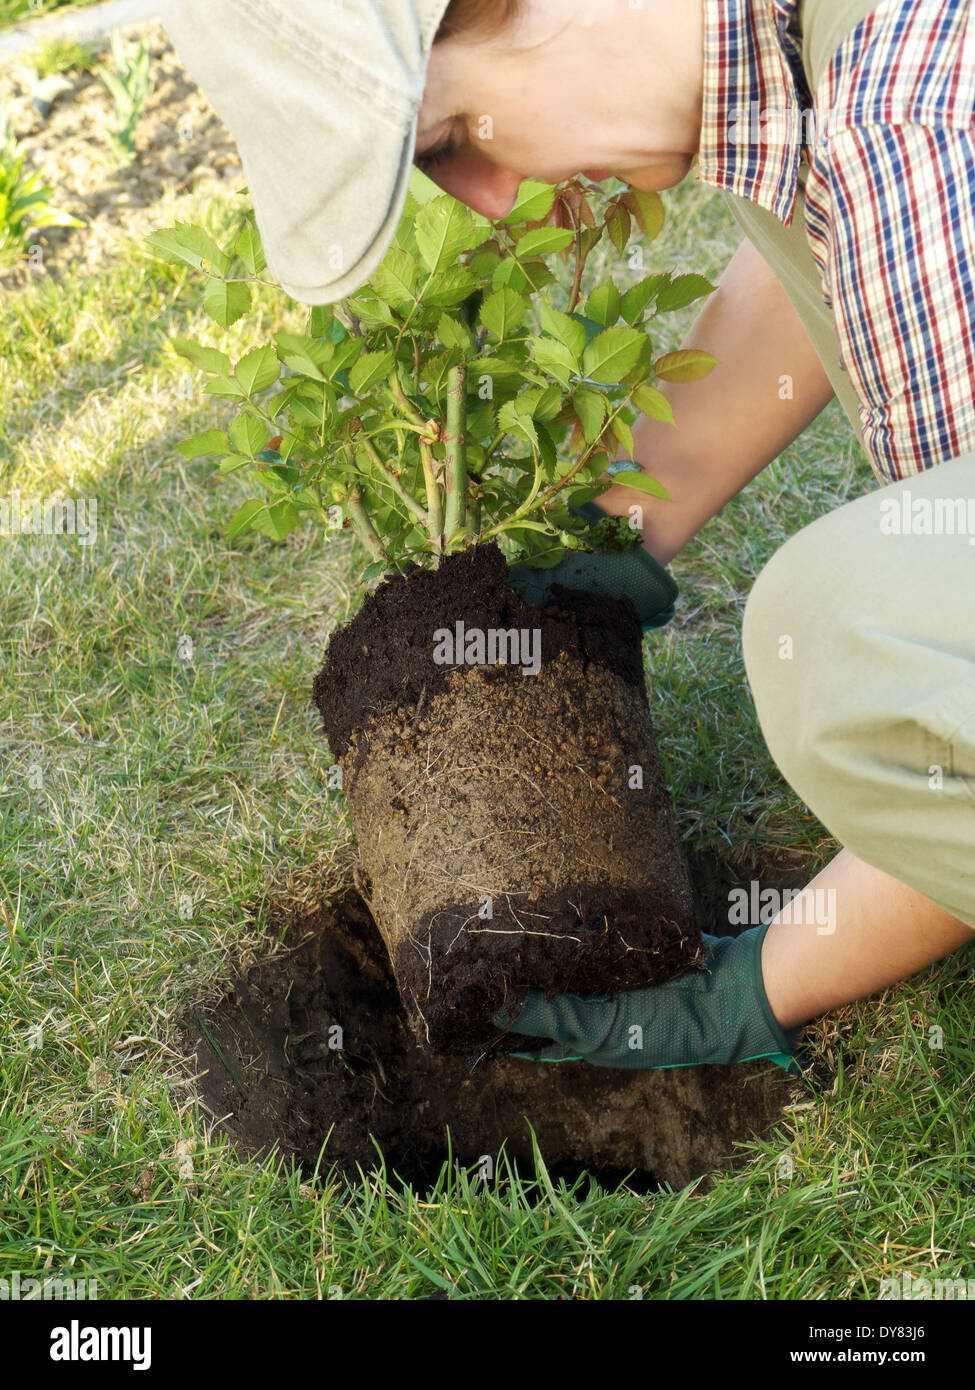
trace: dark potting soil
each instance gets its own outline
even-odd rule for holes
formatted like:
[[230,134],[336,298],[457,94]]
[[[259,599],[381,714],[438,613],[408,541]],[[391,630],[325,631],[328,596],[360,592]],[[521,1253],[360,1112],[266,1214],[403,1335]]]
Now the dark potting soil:
[[603,1069],[580,1063],[546,1064],[514,1059],[485,1060],[473,1065],[461,1058],[435,1056],[419,1047],[410,1032],[380,936],[359,896],[351,888],[289,920],[272,913],[272,923],[288,949],[258,960],[236,978],[220,1003],[192,1009],[185,1020],[187,1063],[205,1105],[242,1152],[262,1156],[273,1150],[324,1176],[330,1168],[353,1180],[385,1159],[388,1171],[421,1190],[433,1184],[449,1152],[463,1165],[497,1166],[501,1150],[522,1174],[532,1175],[531,1126],[550,1174],[571,1179],[584,1170],[613,1187],[632,1171],[631,1188],[644,1191],[663,1183],[679,1186],[735,1162],[734,1144],[769,1134],[796,1091],[794,1082],[770,1063],[683,1068],[644,1073]]
[[[639,619],[629,599],[612,600],[575,590],[560,589],[558,605],[542,609],[524,603],[509,584],[507,563],[496,545],[471,547],[447,559],[436,572],[411,565],[407,574],[379,585],[349,623],[332,634],[325,664],[314,681],[313,698],[321,713],[330,748],[338,761],[347,757],[351,735],[388,710],[417,706],[422,696],[427,702],[446,687],[453,668],[433,662],[434,632],[452,628],[461,614],[467,629],[541,629],[542,661],[549,662],[562,650],[585,665],[593,664],[615,671],[624,682],[643,688]],[[489,677],[501,681],[510,677],[509,667],[485,668]]]
[[[701,961],[701,942],[674,814],[657,752],[643,677],[640,624],[630,603],[564,590],[547,609],[525,606],[511,588],[500,550],[481,546],[448,558],[436,572],[418,570],[380,586],[350,623],[333,637],[314,691],[331,746],[342,762],[345,791],[361,854],[360,886],[384,937],[414,1034],[433,1050],[466,1053],[502,1046],[491,1020],[503,1008],[516,1011],[528,990],[601,993],[652,984],[689,972]],[[527,630],[540,635],[540,663],[531,675],[516,665],[440,666],[434,658],[437,631],[451,631],[460,619],[466,631]]]

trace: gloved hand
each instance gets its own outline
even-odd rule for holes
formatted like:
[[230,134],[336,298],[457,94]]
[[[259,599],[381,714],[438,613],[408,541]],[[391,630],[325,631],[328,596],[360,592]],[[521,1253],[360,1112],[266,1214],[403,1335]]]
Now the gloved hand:
[[554,1040],[539,1051],[509,1055],[539,1061],[585,1060],[599,1066],[636,1069],[663,1069],[689,1065],[721,1064],[768,1058],[787,1071],[800,1071],[793,1055],[803,1029],[784,1032],[774,1017],[765,992],[761,969],[761,946],[770,923],[764,923],[733,937],[703,936],[706,952],[704,969],[652,987],[605,996],[567,994],[548,999],[539,990],[530,992],[520,1013],[510,1019],[504,1012],[493,1019],[496,1026],[514,1033]]
[[[548,569],[533,569],[523,564],[513,566],[508,573],[511,585],[527,603],[540,604],[545,602],[552,586],[557,584],[611,597],[629,596],[637,611],[644,631],[664,625],[674,616],[674,604],[679,592],[677,584],[666,570],[655,561],[641,545],[617,552],[570,552],[559,565]],[[593,523],[607,515],[592,502],[570,509]]]

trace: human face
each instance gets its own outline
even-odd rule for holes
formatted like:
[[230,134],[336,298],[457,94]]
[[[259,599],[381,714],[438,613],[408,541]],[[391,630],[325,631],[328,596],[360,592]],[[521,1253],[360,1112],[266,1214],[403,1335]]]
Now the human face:
[[530,176],[553,184],[583,173],[599,179],[612,175],[638,188],[656,190],[673,186],[687,174],[700,137],[702,6],[688,5],[682,25],[659,4],[622,12],[615,0],[588,0],[585,5],[552,0],[526,0],[524,16],[510,32],[489,40],[450,40],[434,46],[418,126],[416,162],[439,186],[484,216],[497,220],[510,212],[522,180]]

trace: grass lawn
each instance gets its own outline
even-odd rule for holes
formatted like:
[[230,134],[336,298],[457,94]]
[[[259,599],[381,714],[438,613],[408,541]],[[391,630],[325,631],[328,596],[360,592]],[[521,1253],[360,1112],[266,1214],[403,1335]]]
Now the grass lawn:
[[[541,1164],[534,1184],[503,1170],[490,1191],[471,1173],[446,1168],[435,1193],[405,1191],[379,1169],[354,1188],[242,1159],[207,1128],[181,1073],[176,1020],[190,999],[267,941],[266,919],[282,901],[313,902],[348,852],[349,834],[308,690],[330,632],[357,604],[353,542],[298,532],[280,546],[252,536],[228,548],[223,529],[243,490],[174,452],[176,443],[222,418],[165,345],[169,335],[210,333],[195,281],[172,308],[183,275],[134,245],[99,274],[39,282],[6,298],[0,315],[0,497],[64,493],[98,500],[98,543],[87,548],[75,537],[2,537],[0,553],[0,1274],[98,1278],[103,1298],[425,1298],[445,1292],[456,1298],[876,1299],[883,1276],[967,1277],[971,1271],[973,1010],[970,949],[873,1000],[840,1010],[811,1028],[805,1098],[770,1141],[753,1144],[746,1164],[701,1195],[694,1186],[644,1195],[552,1182]],[[873,486],[862,452],[836,405],[691,543],[672,566],[683,590],[680,618],[645,642],[661,749],[688,848],[733,862],[788,851],[816,870],[836,847],[780,778],[763,745],[744,676],[738,635],[750,583],[785,538],[821,513]],[[719,200],[690,181],[668,196],[669,222],[653,260],[717,276],[737,241]],[[204,216],[190,194],[159,208],[159,226]],[[248,319],[212,343],[237,356],[249,347],[255,324]],[[694,310],[669,319],[660,347],[674,346]],[[227,228],[233,209],[214,205],[212,226]],[[928,1048],[931,1026],[943,1028],[944,1048]],[[280,312],[271,296],[259,308],[267,319]],[[0,25],[19,8],[0,4]]]

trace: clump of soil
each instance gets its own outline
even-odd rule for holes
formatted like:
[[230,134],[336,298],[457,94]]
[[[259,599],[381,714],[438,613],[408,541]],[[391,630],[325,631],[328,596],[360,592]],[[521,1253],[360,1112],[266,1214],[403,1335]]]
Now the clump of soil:
[[577,1062],[549,1064],[500,1057],[471,1064],[460,1058],[436,1056],[420,1048],[411,1035],[380,936],[356,891],[347,889],[292,921],[285,931],[285,949],[251,965],[216,1006],[192,1010],[186,1021],[188,1058],[205,1104],[242,1152],[261,1156],[274,1150],[323,1175],[331,1169],[352,1180],[377,1166],[379,1148],[390,1172],[421,1190],[433,1184],[450,1150],[462,1166],[480,1165],[487,1156],[496,1168],[502,1150],[523,1172],[532,1173],[531,1129],[551,1174],[571,1178],[584,1170],[612,1186],[631,1172],[630,1186],[644,1191],[665,1183],[678,1187],[733,1162],[735,1144],[769,1134],[795,1092],[792,1080],[770,1063],[682,1068],[647,1072],[615,1071]]
[[[434,572],[419,569],[383,584],[348,625],[334,636],[313,690],[333,752],[343,765],[343,784],[361,856],[360,887],[387,944],[400,991],[417,1040],[437,1051],[465,1053],[497,1047],[500,1035],[491,1020],[504,1008],[516,1014],[528,991],[603,993],[649,985],[687,973],[701,963],[701,942],[675,818],[658,756],[643,677],[640,625],[631,603],[565,590],[545,609],[525,605],[510,586],[503,556],[496,546],[479,546],[449,557]],[[529,634],[519,657],[491,666],[438,663],[438,634],[453,634],[460,623],[464,632]]]

